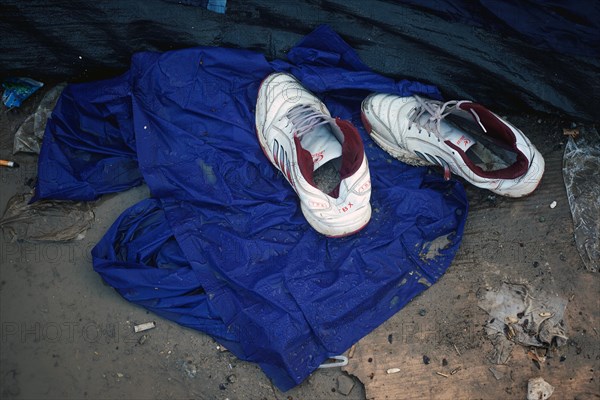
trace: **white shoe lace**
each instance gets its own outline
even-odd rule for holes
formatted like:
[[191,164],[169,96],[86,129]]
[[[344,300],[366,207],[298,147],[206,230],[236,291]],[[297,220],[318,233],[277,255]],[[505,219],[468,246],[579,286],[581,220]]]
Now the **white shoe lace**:
[[331,118],[318,111],[312,107],[307,105],[298,105],[289,110],[285,115],[288,119],[295,129],[294,135],[300,139],[303,136],[318,126],[326,124],[330,122]]
[[[418,96],[414,96],[418,103],[409,116],[409,131],[414,123],[417,126],[420,132],[423,128],[427,131],[429,135],[432,133],[437,137],[438,142],[444,140],[444,139],[440,132],[440,124],[442,120],[454,110],[458,101],[449,101],[444,103],[434,100],[425,99]],[[421,116],[423,116],[426,111],[430,117],[421,124]]]
[[[430,136],[432,132],[437,138],[438,142],[445,140],[440,131],[440,124],[442,120],[454,110],[458,102],[459,101],[450,101],[443,103],[440,101],[425,99],[415,95],[418,104],[411,112],[409,116],[409,131],[414,123],[419,130],[419,134],[424,128]],[[443,164],[444,172],[444,179],[448,181],[451,177],[451,172],[448,165],[445,161]],[[430,116],[421,124],[421,118],[425,113],[426,111]]]

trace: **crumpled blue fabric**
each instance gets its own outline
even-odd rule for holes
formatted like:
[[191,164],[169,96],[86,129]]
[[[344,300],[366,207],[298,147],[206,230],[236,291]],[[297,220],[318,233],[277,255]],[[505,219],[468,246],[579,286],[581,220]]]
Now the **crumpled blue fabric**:
[[[146,181],[152,196],[123,212],[92,251],[94,269],[125,298],[177,323],[208,333],[242,359],[257,363],[282,391],[299,384],[328,357],[342,353],[441,277],[452,261],[462,238],[468,203],[462,185],[424,168],[410,167],[393,159],[371,141],[360,123],[360,101],[372,91],[441,97],[436,87],[416,82],[396,81],[371,71],[342,39],[326,25],[313,31],[289,52],[287,60],[267,61],[262,54],[247,50],[203,47],[161,53],[145,52],[133,55],[130,71],[115,79],[67,86],[49,121],[40,155],[36,198],[91,200],[103,194],[120,191]],[[302,216],[296,194],[280,173],[273,168],[258,145],[254,125],[254,109],[260,82],[273,71],[289,71],[324,100],[333,115],[353,121],[362,134],[372,179],[372,219],[361,232],[346,238],[330,239],[315,232]],[[431,255],[429,246],[439,236],[447,237],[448,245]]]

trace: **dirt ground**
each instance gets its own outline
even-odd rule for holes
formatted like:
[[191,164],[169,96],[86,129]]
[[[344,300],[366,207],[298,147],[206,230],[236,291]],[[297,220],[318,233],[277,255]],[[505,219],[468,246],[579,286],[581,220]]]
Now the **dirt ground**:
[[[572,121],[548,115],[508,115],[508,119],[524,131],[546,158],[546,174],[537,192],[524,199],[506,199],[476,188],[469,187],[470,212],[461,249],[451,267],[439,281],[357,345],[344,372],[337,368],[319,370],[299,386],[283,394],[272,385],[257,365],[241,361],[222,349],[208,336],[163,319],[121,298],[92,268],[90,250],[123,210],[149,195],[143,186],[103,198],[94,203],[95,222],[82,241],[62,243],[10,243],[4,234],[0,243],[0,395],[1,399],[118,399],[363,399],[440,398],[525,399],[528,379],[540,375],[555,387],[554,398],[600,399],[600,304],[598,275],[585,270],[574,245],[572,223],[561,172],[564,146],[563,127],[568,127]],[[497,288],[505,281],[528,284],[569,300],[565,316],[569,341],[538,367],[527,356],[527,348],[516,346],[507,365],[498,366],[499,380],[489,370],[492,347],[483,330],[488,317],[478,306],[478,291]],[[36,157],[24,154],[11,155],[13,133],[41,99],[45,88],[26,102],[21,109],[0,112],[0,158],[17,160],[21,165],[19,169],[0,168],[0,210],[4,211],[7,201],[15,194],[30,191],[31,179],[36,177]],[[157,328],[143,333],[133,333],[133,325],[154,320]],[[384,371],[397,366],[402,371],[390,375]],[[555,209],[548,207],[553,200],[558,203]],[[458,365],[462,368],[454,374],[450,374]]]

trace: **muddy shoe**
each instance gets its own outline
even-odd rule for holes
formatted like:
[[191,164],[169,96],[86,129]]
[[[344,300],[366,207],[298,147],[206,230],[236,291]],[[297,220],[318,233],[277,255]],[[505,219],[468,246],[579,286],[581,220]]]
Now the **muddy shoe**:
[[[325,105],[292,76],[284,73],[276,73],[268,76],[262,83],[259,91],[256,109],[256,129],[259,142],[266,156],[277,169],[281,171],[298,195],[303,214],[311,226],[320,233],[332,237],[347,236],[363,228],[371,218],[370,196],[371,184],[367,160],[359,133],[350,122],[332,118]],[[328,185],[318,185],[325,180]]]
[[449,180],[451,172],[460,176],[474,185],[507,197],[523,197],[533,192],[541,180],[545,166],[543,158],[537,149],[520,130],[479,104],[468,101],[449,101],[445,103],[416,96],[403,97],[387,94],[374,94],[367,97],[362,104],[362,119],[366,129],[377,144],[393,156],[406,163],[413,165],[436,165],[443,168],[445,178]]

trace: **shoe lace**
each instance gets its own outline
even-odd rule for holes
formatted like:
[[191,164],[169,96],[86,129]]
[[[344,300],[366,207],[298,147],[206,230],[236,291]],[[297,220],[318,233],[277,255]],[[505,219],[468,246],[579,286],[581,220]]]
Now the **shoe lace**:
[[308,105],[298,105],[289,110],[285,115],[288,119],[289,123],[291,123],[295,129],[294,135],[300,139],[307,133],[311,131],[318,126],[326,124],[330,122],[331,118],[328,117],[321,112]]
[[[414,123],[419,130],[419,134],[423,128],[428,132],[428,135],[434,134],[440,143],[444,138],[440,132],[440,122],[455,109],[458,101],[449,101],[444,103],[440,101],[425,99],[415,95],[418,104],[413,109],[409,117],[409,131]],[[444,162],[443,164],[444,170],[444,179],[448,181],[451,177],[451,172],[448,164]],[[430,115],[422,124],[421,118],[426,112]]]
[[[440,101],[425,99],[415,95],[418,104],[413,109],[409,117],[409,130],[414,123],[418,128],[420,133],[421,129],[427,130],[429,136],[432,132],[437,138],[439,142],[444,139],[440,132],[440,124],[442,120],[454,110],[458,101],[450,101],[443,103]],[[426,112],[430,115],[422,124],[421,118]]]

